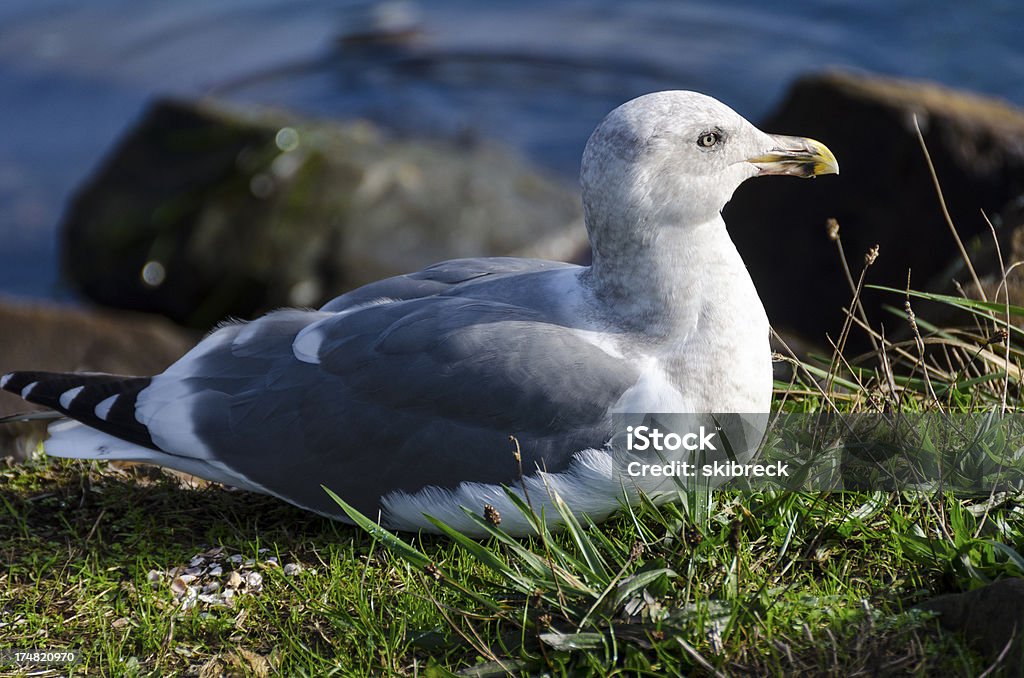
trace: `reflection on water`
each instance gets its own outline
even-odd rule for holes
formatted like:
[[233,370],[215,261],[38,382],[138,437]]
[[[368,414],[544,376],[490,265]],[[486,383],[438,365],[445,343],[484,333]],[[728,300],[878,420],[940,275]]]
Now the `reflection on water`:
[[[149,98],[156,94],[215,95],[335,117],[367,116],[401,134],[499,139],[522,150],[538,163],[571,178],[586,137],[603,114],[625,99],[658,88],[699,89],[725,101],[755,120],[766,113],[797,74],[835,64],[902,76],[927,78],[996,95],[1024,105],[1024,51],[1016,34],[1024,20],[1024,3],[1002,0],[975,3],[835,0],[769,9],[752,0],[709,2],[518,1],[482,4],[468,0],[438,0],[430,3],[251,0],[132,2],[125,0],[8,0],[0,9],[0,292],[59,297],[53,249],[55,225],[69,195]],[[363,39],[383,24],[396,39],[382,44]]]

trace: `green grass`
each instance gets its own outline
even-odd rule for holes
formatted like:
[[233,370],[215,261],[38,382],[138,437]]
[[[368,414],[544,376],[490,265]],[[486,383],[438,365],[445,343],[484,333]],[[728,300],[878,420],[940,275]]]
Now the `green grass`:
[[[118,472],[82,462],[40,461],[4,470],[0,527],[0,647],[80,648],[83,660],[69,669],[72,675],[220,675],[440,675],[476,667],[475,674],[658,675],[683,670],[698,674],[761,675],[807,671],[845,675],[851,667],[914,674],[977,675],[986,666],[958,637],[941,632],[933,620],[910,608],[933,594],[964,589],[994,577],[1022,574],[1011,557],[986,545],[992,539],[1016,549],[1024,540],[1024,520],[1013,501],[991,510],[983,526],[965,502],[949,499],[935,507],[896,495],[771,493],[716,495],[704,521],[691,519],[684,503],[628,510],[600,527],[577,526],[559,534],[516,541],[500,535],[484,542],[401,535],[402,548],[387,548],[365,531],[321,519],[267,498],[215,488],[185,491],[170,477]],[[235,596],[233,607],[199,604],[184,610],[166,582],[150,583],[148,573],[187,565],[194,555],[215,546],[255,561],[250,569],[263,575],[262,591]],[[284,574],[289,562],[303,565],[298,574]]]

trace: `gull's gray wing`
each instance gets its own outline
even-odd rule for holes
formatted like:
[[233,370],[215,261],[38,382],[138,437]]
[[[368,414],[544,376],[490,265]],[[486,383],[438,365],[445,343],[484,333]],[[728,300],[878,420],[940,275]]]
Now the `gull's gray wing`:
[[444,261],[430,266],[420,271],[373,282],[339,296],[323,306],[320,310],[334,312],[349,310],[355,307],[385,299],[392,300],[405,300],[454,292],[460,287],[464,293],[468,284],[486,282],[512,275],[578,267],[567,263],[543,260],[508,257],[490,257],[486,258],[468,258]]
[[[339,298],[319,312],[280,311],[250,323],[222,328],[139,394],[137,413],[159,448],[178,454],[194,454],[245,479],[247,486],[259,488],[323,513],[340,513],[319,487],[323,483],[361,510],[375,515],[381,496],[399,490],[412,493],[429,486],[453,489],[461,482],[514,483],[519,473],[508,436],[515,435],[523,450],[522,466],[527,476],[539,467],[555,472],[565,469],[576,451],[602,447],[611,435],[608,408],[638,379],[634,366],[596,346],[574,327],[561,324],[540,295],[560,266],[517,260],[469,264],[452,263],[376,284],[376,290]],[[195,452],[181,450],[191,444]]]

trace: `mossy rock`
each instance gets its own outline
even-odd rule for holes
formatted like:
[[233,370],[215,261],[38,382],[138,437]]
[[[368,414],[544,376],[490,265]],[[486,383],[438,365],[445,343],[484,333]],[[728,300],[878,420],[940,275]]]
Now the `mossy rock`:
[[184,325],[206,329],[227,317],[249,317],[283,305],[316,306],[346,290],[386,276],[408,272],[447,258],[525,253],[561,257],[579,250],[584,240],[576,192],[537,171],[515,154],[500,147],[389,139],[370,123],[315,121],[282,113],[233,108],[221,103],[162,100],[153,104],[73,200],[62,227],[64,272],[74,286],[90,299],[108,306],[161,313]]

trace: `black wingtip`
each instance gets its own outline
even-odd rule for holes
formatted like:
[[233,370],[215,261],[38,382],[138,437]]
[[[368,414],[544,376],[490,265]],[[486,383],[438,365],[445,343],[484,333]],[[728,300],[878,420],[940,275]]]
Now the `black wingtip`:
[[135,405],[138,394],[152,382],[150,377],[133,377],[96,373],[62,373],[31,371],[9,373],[0,378],[0,388],[18,395],[28,401],[58,411],[91,427],[122,439],[158,450],[146,427],[135,418]]
[[14,393],[20,396],[22,390],[35,380],[30,376],[37,373],[30,372],[12,372],[3,375],[0,379],[0,389]]

